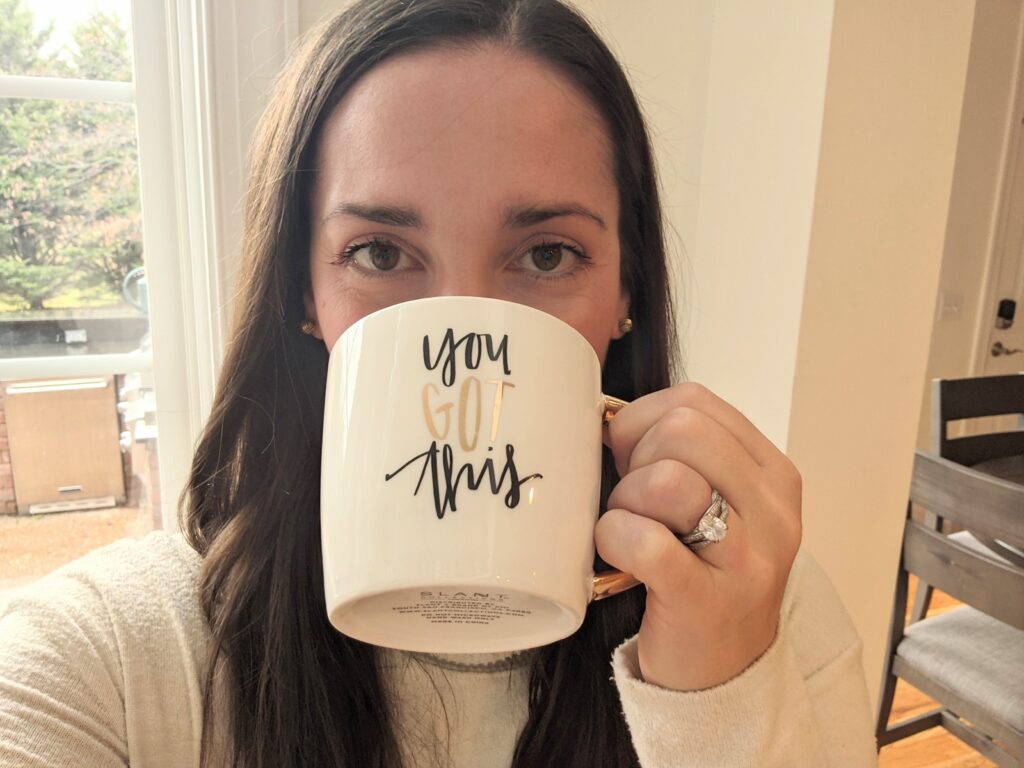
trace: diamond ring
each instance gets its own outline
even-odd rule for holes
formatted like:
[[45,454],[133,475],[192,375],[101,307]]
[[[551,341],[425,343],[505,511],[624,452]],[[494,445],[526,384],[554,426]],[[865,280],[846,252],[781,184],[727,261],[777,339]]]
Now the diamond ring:
[[687,534],[679,536],[681,542],[694,551],[701,549],[711,544],[718,543],[724,539],[728,531],[726,520],[731,510],[730,506],[717,490],[713,489],[711,504],[703,514],[695,528]]

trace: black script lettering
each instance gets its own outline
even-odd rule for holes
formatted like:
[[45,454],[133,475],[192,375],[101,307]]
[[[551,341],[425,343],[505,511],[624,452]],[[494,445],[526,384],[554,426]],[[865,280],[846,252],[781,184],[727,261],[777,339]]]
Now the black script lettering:
[[[520,481],[514,461],[514,447],[506,443],[506,463],[503,471],[497,483],[492,482],[492,487],[499,488],[504,484],[506,474],[510,476],[511,484],[504,501],[507,508],[515,508],[520,500],[520,487],[531,479],[543,477],[539,474],[532,474]],[[490,468],[493,473],[493,464],[489,458]]]
[[466,369],[473,370],[479,368],[485,346],[487,358],[493,362],[500,361],[505,374],[510,376],[511,372],[508,361],[508,336],[504,335],[496,346],[494,340],[490,334],[469,333],[456,340],[454,329],[448,328],[445,333],[436,357],[431,356],[429,335],[423,337],[423,357],[425,367],[429,370],[434,370],[440,366],[442,382],[445,386],[450,386],[454,383],[456,374],[456,359],[459,349],[463,348],[464,362]]
[[457,512],[457,496],[463,479],[469,490],[475,491],[487,480],[491,494],[498,495],[508,480],[509,486],[504,499],[506,507],[515,509],[521,498],[520,488],[530,480],[543,478],[539,472],[521,478],[515,465],[513,445],[506,445],[506,461],[500,475],[496,475],[493,458],[487,458],[476,473],[471,463],[465,463],[456,470],[453,451],[449,443],[439,447],[435,440],[427,450],[415,456],[394,471],[385,475],[385,481],[389,481],[418,461],[422,461],[422,466],[413,495],[418,495],[425,477],[429,474],[431,481],[435,514],[441,520],[448,511]]
[[508,335],[503,335],[501,340],[495,348],[492,335],[488,334],[484,336],[487,348],[487,356],[492,361],[497,361],[501,358],[504,373],[507,375],[511,374],[508,362]]

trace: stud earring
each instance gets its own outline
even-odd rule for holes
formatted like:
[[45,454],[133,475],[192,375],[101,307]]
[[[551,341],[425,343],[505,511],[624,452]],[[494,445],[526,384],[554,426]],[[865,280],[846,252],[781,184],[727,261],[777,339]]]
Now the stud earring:
[[619,330],[623,334],[627,334],[633,330],[634,325],[632,319],[627,317],[620,321],[618,325]]
[[309,335],[313,335],[317,327],[316,323],[306,318],[301,324],[300,329],[304,334]]

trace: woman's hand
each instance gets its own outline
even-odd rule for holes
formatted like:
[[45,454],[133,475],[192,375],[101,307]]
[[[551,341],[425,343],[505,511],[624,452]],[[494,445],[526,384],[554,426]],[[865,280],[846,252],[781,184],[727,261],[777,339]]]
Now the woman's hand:
[[[640,398],[622,409],[609,424],[605,438],[612,451],[621,480],[610,494],[607,512],[599,519],[595,532],[597,551],[606,562],[639,578],[647,587],[646,609],[638,637],[639,666],[645,681],[670,689],[695,690],[711,687],[738,675],[770,647],[777,630],[783,594],[801,536],[801,477],[791,462],[737,410],[697,383],[685,383]],[[727,520],[728,532],[723,541],[692,551],[676,538],[693,530],[711,501],[712,488],[717,489],[733,509]]]

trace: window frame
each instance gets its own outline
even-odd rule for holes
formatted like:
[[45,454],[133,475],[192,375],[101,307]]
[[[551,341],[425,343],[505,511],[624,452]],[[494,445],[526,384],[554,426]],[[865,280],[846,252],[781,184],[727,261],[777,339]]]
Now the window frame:
[[164,530],[178,531],[177,501],[186,485],[194,448],[212,405],[229,325],[242,226],[241,213],[246,147],[273,80],[298,36],[298,0],[131,0],[134,82],[128,83],[6,75],[0,76],[0,97],[58,99],[135,103],[143,248],[147,273],[152,353],[136,353],[0,360],[0,379],[130,373],[151,374],[156,390],[159,468]]

